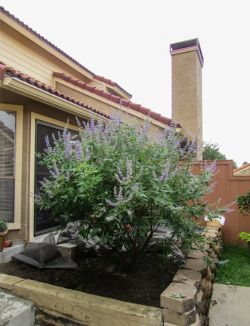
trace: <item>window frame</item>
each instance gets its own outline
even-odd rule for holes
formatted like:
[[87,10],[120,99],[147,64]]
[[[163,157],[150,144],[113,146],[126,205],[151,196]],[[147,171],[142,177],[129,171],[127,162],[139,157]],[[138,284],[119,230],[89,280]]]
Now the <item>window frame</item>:
[[16,126],[15,141],[15,167],[14,190],[14,201],[13,203],[14,207],[14,211],[13,222],[8,224],[8,230],[16,230],[21,229],[21,222],[22,200],[22,167],[23,145],[23,105],[16,105],[10,104],[0,103],[0,111],[8,111],[15,112],[16,121],[15,122]]
[[[35,235],[35,223],[34,204],[35,182],[35,173],[36,169],[35,160],[36,134],[36,122],[39,121],[46,124],[50,125],[53,127],[65,128],[66,124],[68,128],[74,130],[79,131],[79,127],[65,122],[34,112],[31,112],[31,123],[30,158],[30,208],[29,213],[30,211],[29,218],[29,240],[45,235],[46,233],[39,235]],[[48,231],[48,233],[52,231]]]

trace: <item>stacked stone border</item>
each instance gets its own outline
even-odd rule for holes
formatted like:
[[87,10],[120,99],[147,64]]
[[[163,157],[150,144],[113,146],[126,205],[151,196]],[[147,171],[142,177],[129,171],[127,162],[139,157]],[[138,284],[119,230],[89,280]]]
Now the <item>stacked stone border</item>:
[[37,317],[40,323],[44,319],[45,325],[52,325],[52,322],[46,323],[49,317],[57,321],[55,325],[62,325],[58,320],[67,320],[66,325],[107,326],[113,325],[118,326],[172,326],[176,325],[183,326],[193,325],[208,326],[208,313],[213,286],[214,275],[221,247],[222,232],[220,226],[208,226],[205,231],[206,241],[204,250],[195,249],[189,252],[187,259],[184,266],[178,270],[172,282],[161,295],[160,299],[162,308],[158,308],[142,305],[130,303],[63,288],[48,284],[4,274],[0,274],[0,290],[2,289],[29,300],[33,302],[37,308]]
[[161,306],[163,309],[164,326],[176,325],[183,326],[187,326],[191,325],[198,326],[205,326],[209,325],[208,314],[213,287],[214,278],[218,262],[218,258],[222,245],[222,231],[219,224],[213,222],[208,224],[204,232],[206,240],[206,243],[203,250],[195,249],[189,252],[186,262],[176,273],[172,283],[165,289],[161,295]]

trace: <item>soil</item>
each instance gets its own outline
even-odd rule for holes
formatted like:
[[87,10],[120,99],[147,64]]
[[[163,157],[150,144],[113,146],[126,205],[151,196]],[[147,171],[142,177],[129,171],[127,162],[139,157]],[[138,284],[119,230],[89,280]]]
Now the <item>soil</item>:
[[171,282],[178,267],[177,263],[167,259],[161,254],[155,253],[153,254],[146,254],[143,258],[139,260],[134,270],[125,272],[124,268],[117,268],[117,257],[112,256],[104,257],[83,257],[77,261],[79,267],[78,270],[39,270],[33,267],[23,264],[15,262],[0,264],[0,272],[17,276],[22,278],[34,280],[89,293],[116,299],[124,301],[158,307],[160,306],[160,294]]

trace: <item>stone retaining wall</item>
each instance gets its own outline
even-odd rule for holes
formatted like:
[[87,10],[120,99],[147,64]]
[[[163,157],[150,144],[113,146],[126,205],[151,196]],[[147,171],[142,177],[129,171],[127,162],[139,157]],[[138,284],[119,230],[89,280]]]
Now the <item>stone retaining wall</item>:
[[[43,320],[45,325],[52,325],[52,322],[46,322],[49,316],[54,316],[57,321],[53,324],[58,325],[113,326],[164,326],[176,326],[174,325],[185,326],[191,325],[200,326],[208,326],[208,319],[207,315],[210,303],[210,299],[212,294],[214,275],[222,243],[221,241],[222,233],[220,226],[216,226],[208,226],[205,232],[207,241],[204,250],[195,249],[190,252],[184,266],[178,270],[172,282],[161,295],[160,300],[163,309],[130,303],[102,297],[81,292],[67,289],[35,281],[22,279],[11,275],[0,274],[0,288],[4,289],[26,299],[31,300],[43,313],[36,314],[40,316],[39,323]],[[68,323],[62,323],[57,320],[68,320]]]
[[172,282],[161,295],[161,306],[163,310],[164,326],[176,325],[183,326],[193,325],[198,326],[207,326],[209,322],[207,317],[210,304],[210,299],[212,294],[213,288],[214,273],[215,273],[222,244],[222,231],[220,226],[213,223],[209,224],[209,222],[205,232],[206,239],[207,239],[204,251],[196,250],[190,251],[190,252],[184,266],[178,270]]

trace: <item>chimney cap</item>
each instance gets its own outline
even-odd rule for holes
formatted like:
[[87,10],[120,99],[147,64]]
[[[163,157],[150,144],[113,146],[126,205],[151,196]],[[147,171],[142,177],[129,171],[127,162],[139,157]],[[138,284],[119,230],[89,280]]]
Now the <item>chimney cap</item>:
[[177,54],[179,53],[188,52],[196,49],[202,68],[204,63],[204,58],[202,53],[198,37],[194,39],[192,39],[179,42],[170,44],[170,51],[171,55]]

